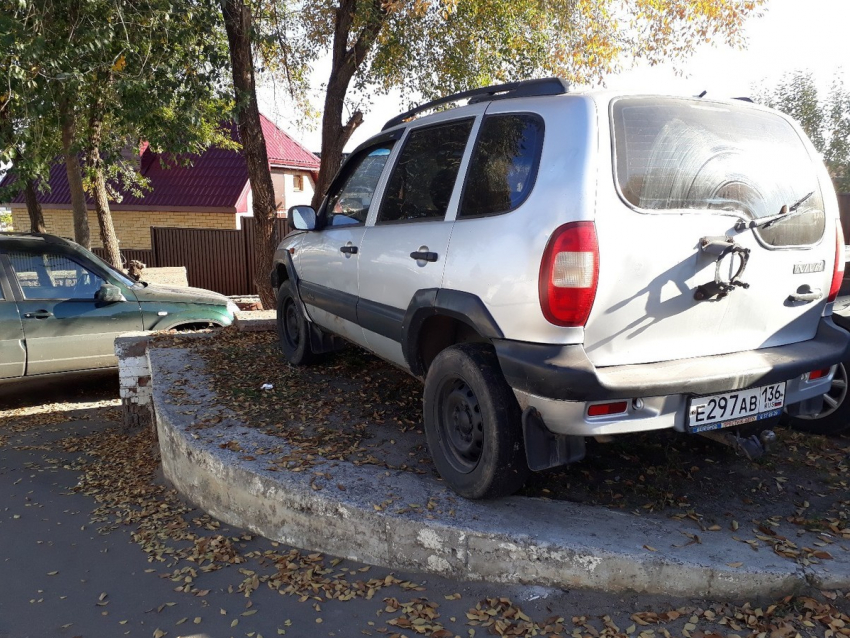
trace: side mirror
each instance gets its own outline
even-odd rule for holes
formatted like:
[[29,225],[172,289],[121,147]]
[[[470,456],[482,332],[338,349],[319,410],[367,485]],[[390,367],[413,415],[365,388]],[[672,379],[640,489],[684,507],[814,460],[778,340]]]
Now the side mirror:
[[109,304],[127,301],[120,288],[111,284],[103,283],[95,295],[96,300],[104,304]]
[[316,212],[312,207],[303,205],[289,207],[288,214],[294,228],[300,230],[314,230],[316,227]]
[[312,206],[292,206],[289,210],[288,214],[293,227],[299,230],[316,230],[316,211],[314,211]]

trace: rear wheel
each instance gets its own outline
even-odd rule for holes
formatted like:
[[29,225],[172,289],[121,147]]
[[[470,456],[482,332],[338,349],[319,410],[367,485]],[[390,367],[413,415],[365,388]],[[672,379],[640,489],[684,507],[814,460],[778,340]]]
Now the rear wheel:
[[783,415],[784,423],[794,429],[816,434],[829,435],[839,434],[850,429],[850,399],[848,399],[848,372],[846,363],[839,363],[830,388],[823,396],[823,409],[815,415],[795,416]]
[[484,344],[461,344],[446,349],[439,353],[429,368],[424,388],[424,416],[426,437],[432,458],[439,473],[452,489],[462,496],[472,499],[491,498],[512,494],[524,484],[529,472],[525,458],[520,421],[520,410],[513,393],[504,378],[492,347]]
[[310,363],[316,355],[311,351],[307,321],[300,309],[293,292],[291,282],[288,280],[283,282],[278,292],[277,305],[277,331],[281,349],[288,362],[294,365],[304,365]]

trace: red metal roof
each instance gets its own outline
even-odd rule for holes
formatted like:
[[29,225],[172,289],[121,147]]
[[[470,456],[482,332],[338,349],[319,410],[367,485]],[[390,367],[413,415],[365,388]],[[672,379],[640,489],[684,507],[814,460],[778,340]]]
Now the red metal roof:
[[270,164],[297,167],[302,167],[306,170],[319,171],[320,159],[289,136],[261,113],[261,122]]
[[[143,197],[137,197],[121,189],[115,189],[122,194],[121,202],[112,202],[110,207],[117,210],[143,207],[170,210],[183,208],[204,209],[213,212],[233,212],[241,202],[248,182],[247,165],[241,152],[212,147],[200,155],[191,156],[192,165],[184,168],[172,162],[164,166],[160,159],[145,143],[140,149],[141,156],[140,169],[143,176],[149,180],[151,189],[146,191]],[[260,115],[270,163],[315,172],[319,167],[319,159],[299,144],[265,117]],[[54,205],[66,207],[70,205],[70,195],[64,163],[58,162],[51,167],[49,179],[50,192],[39,194],[39,199],[44,206]],[[233,140],[239,141],[236,123],[228,123]],[[22,191],[11,202],[24,203]],[[12,177],[8,173],[0,183],[0,187]]]

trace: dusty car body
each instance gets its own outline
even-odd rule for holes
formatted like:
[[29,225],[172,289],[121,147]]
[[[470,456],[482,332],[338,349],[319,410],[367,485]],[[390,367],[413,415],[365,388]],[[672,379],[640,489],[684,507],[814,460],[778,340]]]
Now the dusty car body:
[[167,330],[203,326],[226,326],[233,322],[235,305],[224,296],[207,290],[150,285],[132,280],[74,242],[50,235],[2,233],[0,237],[0,382],[43,375],[115,367],[117,363],[114,352],[114,340],[117,335],[131,331]]

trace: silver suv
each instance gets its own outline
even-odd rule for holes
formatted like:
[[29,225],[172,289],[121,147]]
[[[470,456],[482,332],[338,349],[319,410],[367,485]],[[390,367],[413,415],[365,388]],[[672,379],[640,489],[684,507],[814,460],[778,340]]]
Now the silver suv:
[[[474,499],[509,494],[521,486],[528,473],[579,460],[585,455],[584,438],[662,429],[700,433],[750,424],[771,425],[785,409],[796,414],[818,411],[837,364],[848,350],[848,335],[835,327],[830,317],[843,272],[843,244],[836,197],[823,163],[798,125],[782,114],[744,101],[620,94],[604,91],[570,92],[560,79],[543,79],[484,88],[434,101],[390,120],[382,132],[359,147],[342,166],[319,210],[294,206],[289,213],[297,231],[284,239],[276,254],[272,280],[277,289],[279,336],[287,360],[296,365],[352,341],[424,380],[424,424],[431,455],[442,478],[461,495]],[[468,97],[468,105],[416,118],[423,111]]]

